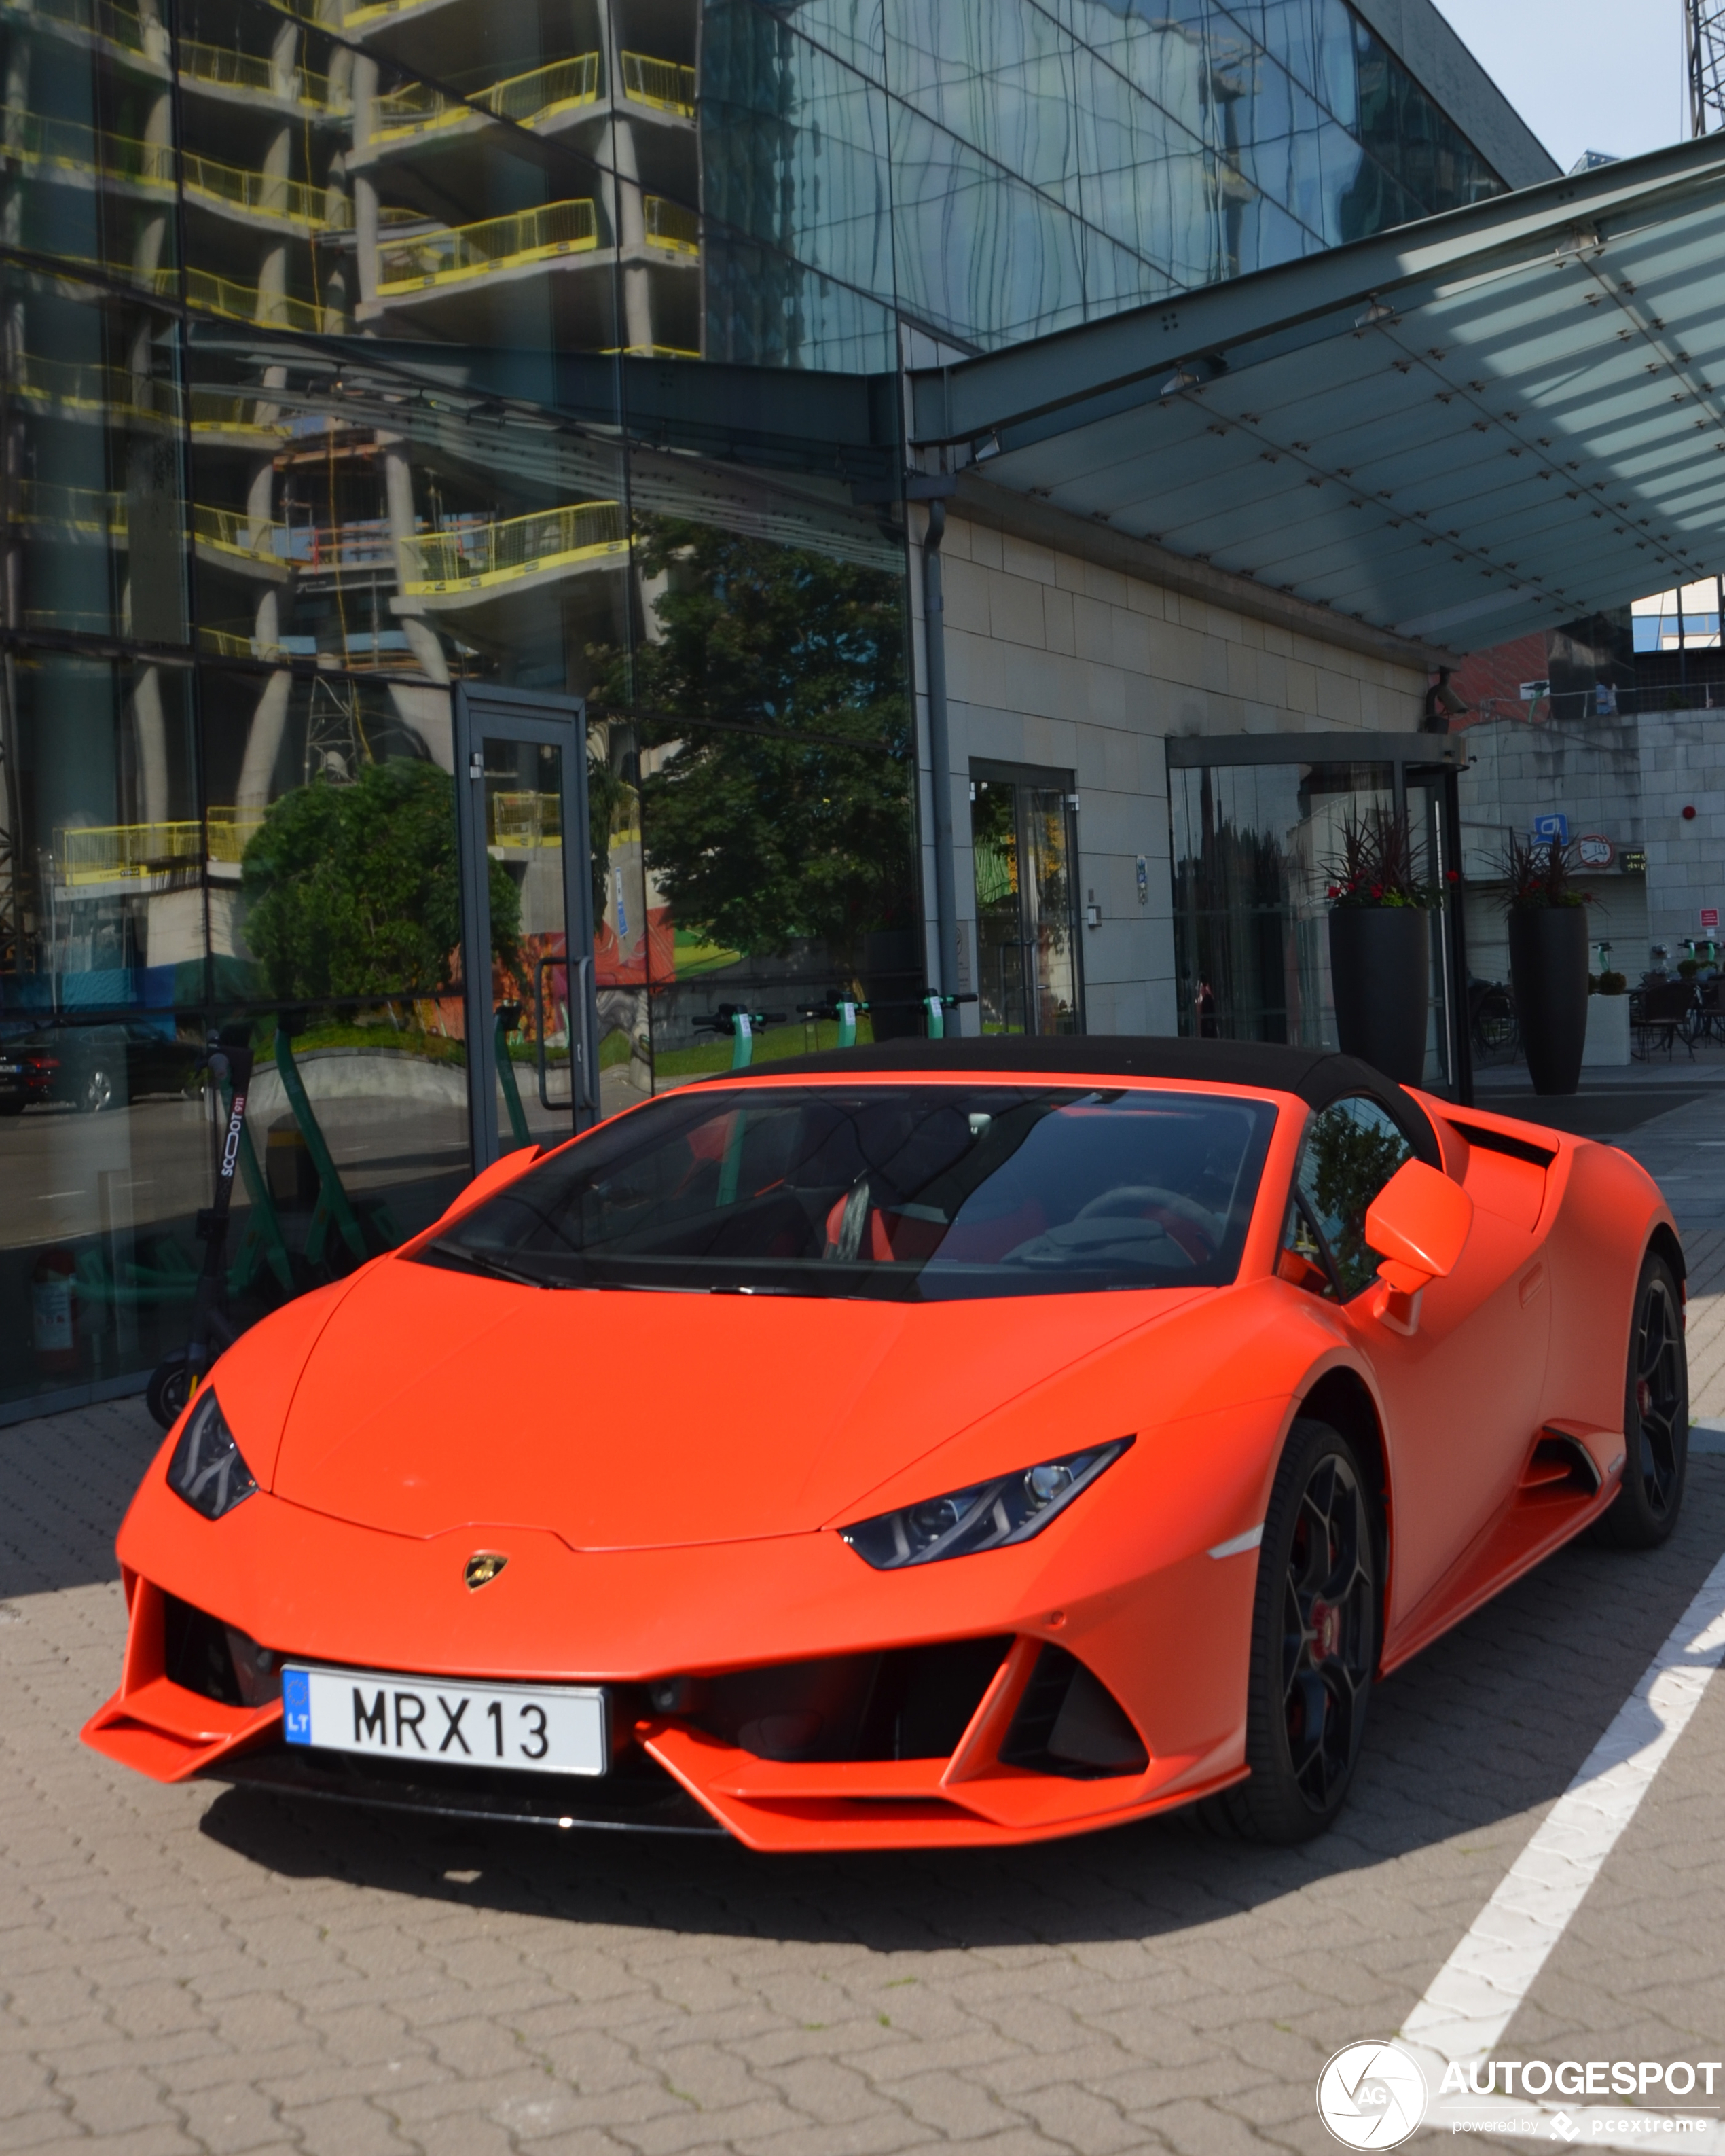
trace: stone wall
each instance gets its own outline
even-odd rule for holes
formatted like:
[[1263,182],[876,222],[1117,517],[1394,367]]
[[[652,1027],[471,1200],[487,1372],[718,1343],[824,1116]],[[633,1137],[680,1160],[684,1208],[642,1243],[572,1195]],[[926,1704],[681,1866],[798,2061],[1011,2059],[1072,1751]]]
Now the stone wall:
[[[1080,901],[1093,889],[1101,922],[1081,934],[1086,1024],[1091,1033],[1176,1032],[1166,743],[1168,735],[1415,730],[1430,675],[1420,663],[1354,649],[1086,558],[1081,552],[1031,541],[961,512],[950,516],[942,551],[958,916],[966,968],[974,968],[975,910],[968,775],[972,759],[992,759],[1073,773],[1079,797]],[[921,574],[912,574],[921,705],[922,642]],[[1136,860],[1142,855],[1149,868],[1146,901],[1140,903]],[[932,850],[923,862],[932,916]]]

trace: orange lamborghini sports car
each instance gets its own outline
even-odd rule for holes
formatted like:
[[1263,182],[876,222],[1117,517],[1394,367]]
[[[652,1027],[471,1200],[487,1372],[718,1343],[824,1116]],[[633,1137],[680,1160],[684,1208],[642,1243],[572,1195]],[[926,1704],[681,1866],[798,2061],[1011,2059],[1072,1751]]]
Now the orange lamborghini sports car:
[[1230,1043],[1081,1038],[901,1043],[783,1063],[663,1094],[547,1153],[506,1157],[418,1240],[270,1317],[223,1355],[146,1474],[118,1538],[131,1620],[120,1688],[85,1732],[99,1751],[163,1781],[199,1776],[426,1812],[579,1826],[728,1832],[763,1851],[990,1844],[1094,1830],[1202,1799],[1231,1831],[1289,1842],[1322,1829],[1346,1799],[1377,1681],[1582,1530],[1628,1548],[1667,1536],[1683,1499],[1688,1430],[1682,1248],[1656,1183],[1612,1148],[1405,1091],[1338,1055]]

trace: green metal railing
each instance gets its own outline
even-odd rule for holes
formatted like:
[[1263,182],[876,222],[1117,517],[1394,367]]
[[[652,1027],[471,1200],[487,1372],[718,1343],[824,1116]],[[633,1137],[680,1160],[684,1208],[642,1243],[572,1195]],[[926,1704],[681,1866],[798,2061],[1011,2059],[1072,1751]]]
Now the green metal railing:
[[488,524],[461,526],[403,542],[403,593],[422,595],[485,588],[538,572],[567,567],[625,552],[629,543],[627,518],[621,502],[608,501],[567,506]]

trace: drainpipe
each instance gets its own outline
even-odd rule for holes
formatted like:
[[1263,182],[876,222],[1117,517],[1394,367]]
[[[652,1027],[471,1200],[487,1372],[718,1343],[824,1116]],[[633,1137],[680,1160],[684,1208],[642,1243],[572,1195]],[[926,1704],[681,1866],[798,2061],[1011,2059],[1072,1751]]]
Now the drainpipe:
[[957,931],[952,796],[952,768],[944,646],[942,572],[940,551],[946,526],[945,501],[937,497],[929,501],[922,556],[925,618],[925,660],[932,798],[938,961],[935,986],[944,993],[957,993]]

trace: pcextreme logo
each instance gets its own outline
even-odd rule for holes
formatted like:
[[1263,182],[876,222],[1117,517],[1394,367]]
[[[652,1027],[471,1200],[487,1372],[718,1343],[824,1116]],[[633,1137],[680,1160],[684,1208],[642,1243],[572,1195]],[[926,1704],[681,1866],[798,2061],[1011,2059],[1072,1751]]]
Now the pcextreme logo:
[[1336,2139],[1352,2149],[1390,2149],[1409,2138],[1423,2123],[1428,2102],[1425,2079],[1416,2060],[1398,2045],[1389,2041],[1365,2041],[1345,2046],[1327,2061],[1317,2082],[1317,2102],[1319,2117]]

